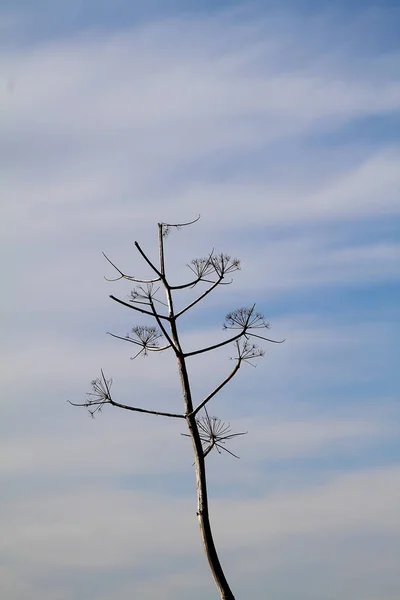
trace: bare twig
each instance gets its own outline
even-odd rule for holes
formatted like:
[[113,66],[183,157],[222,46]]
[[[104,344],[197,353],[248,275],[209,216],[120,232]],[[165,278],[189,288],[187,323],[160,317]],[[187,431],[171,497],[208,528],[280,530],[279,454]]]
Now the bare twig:
[[162,275],[160,271],[157,268],[150,260],[141,248],[138,242],[136,240],[134,243],[139,252],[147,263],[158,276],[160,278],[156,280],[158,280],[162,279]]
[[[105,378],[103,370],[101,370],[101,379],[98,378],[92,381],[92,386],[93,392],[87,394],[89,399],[84,403],[74,403],[70,401],[67,402],[73,406],[84,407],[88,408],[91,415],[93,417],[95,413],[101,411],[102,407],[107,404],[123,409],[131,411],[167,417],[185,419],[185,415],[174,413],[145,409],[119,403],[114,401],[111,396],[111,391],[112,379],[108,380]],[[94,406],[98,407],[93,410],[89,408]]]
[[[154,345],[149,344],[152,339],[153,341],[153,336],[149,336],[145,334],[145,340],[142,335],[140,338],[140,333],[138,333],[139,327],[137,327],[132,329],[132,333],[135,333],[139,339],[133,339],[130,334],[126,334],[125,337],[114,334],[108,331],[107,334],[115,338],[120,339],[124,341],[132,343],[141,347],[145,355],[149,352],[156,352],[163,351],[168,349],[172,346],[169,344],[163,346],[159,346],[155,343],[160,336],[161,338],[161,334],[156,338],[154,338]],[[155,328],[146,328],[146,330],[153,329]]]
[[207,296],[211,291],[217,287],[221,281],[221,277],[214,283],[208,288],[197,298],[190,303],[184,308],[176,314],[176,318],[177,318],[183,314]]
[[[161,317],[156,311],[153,303],[151,299],[150,298],[150,303],[153,313],[153,315],[156,320],[156,321],[165,337],[176,353],[180,351],[179,347],[176,344],[173,338],[167,331],[162,322],[160,317]],[[172,322],[170,317],[168,317],[168,321]]]
[[249,336],[258,338],[268,342],[277,344],[281,344],[285,342],[285,339],[281,340],[276,340],[268,338],[255,334],[251,332],[246,334],[249,335]]
[[241,359],[239,356],[239,359],[233,370],[231,372],[205,399],[192,411],[191,415],[196,415],[222,388],[232,379],[239,369],[241,365]]
[[102,252],[103,255],[106,259],[120,274],[120,276],[116,278],[112,279],[111,279],[104,277],[106,280],[112,282],[117,281],[121,279],[125,279],[131,281],[141,283],[154,283],[161,280],[159,279],[161,278],[147,280],[143,279],[139,279],[132,276],[129,276],[125,274],[108,258],[104,252]]
[[228,344],[234,342],[243,336],[246,333],[243,331],[238,334],[226,340],[208,347],[203,348],[195,351],[189,352],[188,352],[184,354],[185,358],[203,353],[208,352]]
[[[132,305],[118,298],[113,295],[108,296],[115,301],[129,308],[145,314],[149,315],[153,317],[155,315],[151,312]],[[169,316],[159,315],[158,314],[158,318],[161,319],[169,320]]]
[[189,222],[175,224],[165,223],[166,222],[159,223],[159,227],[160,227],[162,232],[162,236],[165,237],[168,235],[170,229],[173,228],[180,229],[183,227],[188,226],[197,222],[200,218],[200,213],[197,218]]

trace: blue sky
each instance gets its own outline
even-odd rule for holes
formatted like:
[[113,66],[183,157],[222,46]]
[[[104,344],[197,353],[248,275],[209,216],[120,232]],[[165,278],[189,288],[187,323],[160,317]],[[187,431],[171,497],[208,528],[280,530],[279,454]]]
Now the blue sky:
[[[123,335],[138,321],[107,297],[112,293],[124,298],[130,287],[104,281],[112,273],[101,251],[136,275],[149,275],[132,245],[137,240],[156,257],[156,222],[203,218],[192,228],[171,234],[167,241],[169,273],[178,281],[187,276],[186,262],[215,248],[239,257],[243,264],[232,285],[219,290],[182,322],[184,344],[191,349],[222,338],[221,325],[228,310],[255,302],[271,324],[271,336],[287,339],[282,346],[268,346],[256,369],[244,368],[213,402],[210,410],[248,435],[233,441],[230,449],[242,458],[209,455],[211,511],[216,540],[227,575],[237,598],[293,600],[398,600],[400,470],[398,357],[400,270],[399,220],[400,12],[396,2],[342,1],[219,2],[43,2],[0,2],[1,59],[0,70],[2,215],[0,240],[3,272],[1,361],[3,366],[0,411],[2,485],[0,571],[4,597],[11,600],[97,600],[217,598],[202,552],[195,514],[195,494],[190,447],[179,423],[109,409],[94,421],[66,401],[83,401],[91,380],[104,368],[121,402],[181,411],[179,383],[173,357],[163,355],[130,361],[130,347],[105,335],[108,330]],[[230,349],[189,363],[196,397],[200,399],[230,371]]]

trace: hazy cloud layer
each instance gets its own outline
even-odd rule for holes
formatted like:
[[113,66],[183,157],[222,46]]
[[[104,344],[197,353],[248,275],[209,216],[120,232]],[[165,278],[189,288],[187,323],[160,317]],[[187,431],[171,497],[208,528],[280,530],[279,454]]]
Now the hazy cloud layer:
[[[91,380],[104,368],[121,402],[182,412],[177,370],[172,357],[156,356],[130,361],[132,347],[105,335],[108,330],[122,336],[137,322],[136,315],[109,300],[110,293],[125,299],[130,286],[103,281],[114,274],[102,251],[131,275],[150,275],[132,244],[137,239],[156,261],[156,223],[203,216],[195,227],[172,233],[167,242],[169,273],[176,282],[189,277],[189,259],[216,250],[240,256],[243,268],[232,285],[219,290],[182,322],[184,346],[190,350],[224,338],[220,327],[228,310],[255,302],[271,323],[271,337],[285,340],[285,345],[266,345],[267,354],[254,370],[247,365],[213,403],[210,412],[230,421],[234,431],[249,431],[228,447],[242,457],[209,456],[211,510],[217,543],[237,597],[313,600],[396,600],[400,593],[399,556],[398,330],[400,177],[398,132],[400,95],[399,48],[392,29],[400,13],[388,3],[313,8],[288,2],[229,6],[197,2],[190,12],[178,2],[167,16],[165,6],[112,4],[44,8],[40,2],[34,16],[22,1],[11,10],[0,7],[1,44],[2,178],[1,260],[3,269],[1,365],[2,369],[0,474],[2,479],[0,563],[1,595],[10,600],[53,600],[214,597],[215,592],[200,545],[195,516],[194,478],[184,424],[109,409],[93,422],[66,401],[83,401]],[[189,361],[196,401],[200,401],[232,368],[230,349]],[[192,291],[176,302],[182,307],[194,297]]]

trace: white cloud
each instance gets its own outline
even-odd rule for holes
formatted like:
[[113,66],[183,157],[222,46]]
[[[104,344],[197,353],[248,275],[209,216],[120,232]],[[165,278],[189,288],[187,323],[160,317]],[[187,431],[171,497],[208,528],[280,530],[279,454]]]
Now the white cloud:
[[[102,477],[111,478],[148,474],[155,477],[162,473],[188,477],[191,452],[190,444],[179,435],[187,430],[184,421],[166,421],[159,418],[115,411],[110,408],[94,422],[84,419],[81,411],[76,418],[75,413],[65,414],[67,427],[61,427],[55,432],[38,432],[13,437],[2,442],[2,456],[0,462],[0,471],[4,476],[19,477],[29,476],[33,465],[35,476],[48,480],[72,479],[83,476],[95,481]],[[276,416],[238,419],[231,422],[233,431],[249,430],[247,438],[233,443],[242,455],[246,466],[242,468],[233,461],[226,465],[230,480],[238,471],[240,480],[247,468],[258,467],[262,462],[325,455],[339,449],[342,454],[353,447],[358,448],[366,446],[382,437],[395,436],[395,428],[386,419],[373,418],[317,419],[284,421]],[[221,464],[218,458],[215,463],[218,476]],[[212,415],[215,409],[209,408]]]
[[[16,80],[14,93],[5,96],[6,124],[5,140],[17,144],[20,151],[14,155],[14,165],[5,169],[6,180],[10,181],[9,197],[13,199],[14,211],[27,207],[35,231],[68,225],[74,226],[72,207],[79,208],[79,222],[87,226],[120,225],[135,204],[140,222],[152,219],[155,210],[179,215],[189,203],[219,221],[229,203],[228,223],[248,221],[252,226],[262,217],[265,221],[353,216],[382,210],[399,211],[396,192],[398,185],[397,152],[378,153],[311,188],[299,189],[297,184],[273,186],[261,176],[267,165],[246,181],[215,185],[202,181],[182,191],[174,173],[194,168],[205,161],[210,170],[214,156],[218,166],[221,157],[246,159],[246,153],[271,147],[279,140],[316,130],[329,130],[352,118],[396,110],[400,96],[400,85],[390,77],[381,83],[378,95],[369,68],[349,77],[332,53],[329,73],[318,64],[298,65],[294,57],[291,68],[277,74],[277,65],[271,59],[271,42],[264,42],[260,31],[241,48],[232,32],[223,34],[228,38],[226,49],[220,40],[221,30],[212,27],[206,49],[201,38],[209,33],[207,24],[197,25],[189,20],[108,37],[89,37],[59,44],[53,43],[9,59],[2,65]],[[180,43],[175,47],[171,42],[171,27]],[[309,172],[309,180],[318,179],[317,168]],[[379,73],[380,67],[378,59],[372,73]],[[29,235],[30,223],[22,221]],[[113,211],[106,208],[112,197]]]
[[[3,538],[9,558],[34,565],[37,572],[50,568],[128,568],[134,571],[151,559],[155,569],[161,561],[175,556],[177,561],[192,557],[200,565],[200,543],[191,501],[127,491],[111,491],[103,486],[96,486],[33,497],[13,504],[13,520],[8,520],[3,528]],[[242,586],[262,582],[267,586],[269,579],[276,580],[276,575],[286,562],[286,550],[296,548],[298,543],[318,545],[320,549],[319,557],[312,551],[297,553],[297,559],[309,573],[322,555],[329,556],[330,547],[363,532],[373,539],[386,532],[392,536],[398,529],[398,512],[400,474],[398,468],[379,470],[336,476],[327,483],[299,492],[271,494],[258,499],[242,501],[225,498],[211,503],[217,542],[224,554],[227,571],[231,573],[232,585]],[[336,558],[336,569],[344,568],[348,557],[344,546],[343,560]],[[360,576],[368,578],[368,564],[359,562]],[[374,576],[385,571],[385,565],[377,561]],[[386,575],[393,580],[397,571],[391,564]],[[368,549],[360,546],[357,551],[368,557]],[[185,580],[184,589],[191,585]]]

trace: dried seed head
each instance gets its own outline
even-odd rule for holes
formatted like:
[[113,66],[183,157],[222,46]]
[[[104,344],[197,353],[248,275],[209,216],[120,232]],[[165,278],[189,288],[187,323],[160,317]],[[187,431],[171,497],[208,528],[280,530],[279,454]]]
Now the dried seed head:
[[217,417],[210,417],[206,409],[205,410],[205,416],[200,419],[196,420],[199,430],[200,438],[202,442],[204,455],[205,457],[214,447],[220,455],[222,449],[238,459],[239,457],[220,444],[225,444],[226,441],[238,436],[247,434],[245,432],[231,433],[231,429],[230,424],[223,421]]
[[260,313],[255,311],[254,306],[250,308],[242,307],[237,309],[227,314],[225,318],[225,322],[223,326],[224,329],[247,329],[264,328],[269,329],[270,325],[265,321],[264,316]]

